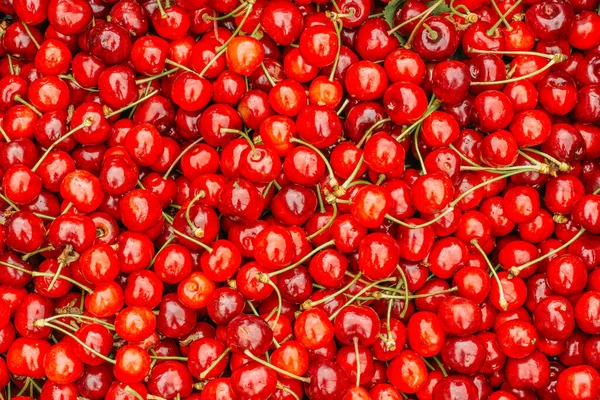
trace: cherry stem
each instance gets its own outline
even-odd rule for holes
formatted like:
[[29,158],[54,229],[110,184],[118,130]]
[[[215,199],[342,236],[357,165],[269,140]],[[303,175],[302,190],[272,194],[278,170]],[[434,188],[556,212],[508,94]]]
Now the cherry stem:
[[167,18],[168,15],[167,14],[165,11],[161,2],[161,0],[157,0],[157,4],[159,11],[161,15],[161,18]]
[[515,57],[521,55],[527,55],[540,57],[545,58],[552,60],[555,55],[546,54],[537,52],[527,51],[510,51],[488,50],[482,50],[469,47],[467,51],[470,53],[479,54],[489,54],[502,55],[513,56]]
[[93,122],[93,117],[89,117],[82,123],[65,134],[58,139],[49,146],[44,153],[37,162],[32,169],[33,173],[37,170],[43,161],[54,148],[63,141],[81,129],[91,126]]
[[335,245],[335,240],[331,240],[314,249],[297,262],[292,264],[289,266],[277,271],[271,272],[266,275],[270,278],[291,270],[302,264],[307,261],[315,254],[322,250]]
[[58,266],[57,271],[54,273],[51,281],[47,288],[47,291],[50,291],[53,287],[61,273],[63,268],[67,265],[65,262],[60,262]]
[[206,21],[218,21],[226,19],[230,17],[237,16],[238,13],[248,6],[248,3],[244,2],[242,2],[239,6],[229,13],[218,17],[214,17],[207,14],[203,14],[202,19]]
[[52,246],[48,246],[46,247],[40,248],[32,252],[24,254],[21,258],[23,261],[27,261],[27,259],[36,254],[42,253],[42,252],[54,250],[54,247]]
[[182,237],[196,244],[201,247],[208,252],[212,252],[213,248],[179,231],[173,227],[173,232],[177,235]]
[[177,67],[170,69],[164,71],[158,74],[144,78],[140,79],[135,82],[137,85],[151,82],[155,80],[169,75],[177,71],[181,68],[177,66]]
[[230,348],[226,348],[211,364],[207,369],[200,374],[200,379],[205,379],[205,378],[219,363],[230,351]]
[[[114,331],[115,329],[114,325],[100,319],[85,315],[81,314],[82,315],[76,314],[56,314],[45,319],[46,322],[50,322],[59,319],[64,318],[68,318],[79,319],[92,322],[103,326],[110,330]],[[58,322],[60,321],[55,321]]]
[[150,98],[158,93],[158,89],[144,96],[132,103],[118,110],[117,110],[105,115],[105,118],[109,119],[110,118],[119,114],[124,111],[126,111],[134,107]]
[[423,160],[419,146],[418,140],[419,130],[417,129],[415,133],[414,140],[414,146],[417,157],[418,160],[421,166],[421,170],[420,174],[422,175],[427,174],[426,168]]
[[194,146],[198,144],[204,140],[203,138],[199,138],[193,142],[182,151],[173,162],[169,168],[165,173],[163,176],[163,179],[168,179],[169,176],[175,167],[184,155],[191,150]]
[[[452,293],[458,290],[458,288],[457,287],[453,287],[448,289],[436,292],[425,293],[419,294],[410,295],[406,298],[409,300],[424,298],[430,297],[438,295]],[[401,299],[405,297],[403,297],[383,294],[380,298],[393,299]]]
[[11,140],[10,138],[2,127],[0,125],[0,133],[7,143],[11,142]]
[[189,358],[185,357],[173,356],[167,356],[151,355],[150,357],[151,359],[160,360],[171,360],[187,362]]
[[493,173],[498,174],[503,174],[509,171],[513,171],[517,170],[525,172],[526,171],[537,172],[541,174],[547,175],[551,173],[550,165],[542,163],[538,163],[537,165],[527,166],[513,166],[498,168],[494,168],[465,166],[461,166],[460,169],[462,171],[484,171]]
[[10,75],[15,75],[15,72],[12,60],[12,56],[11,55],[7,53],[7,58],[9,66],[9,69]]
[[360,377],[361,373],[360,358],[359,347],[358,343],[359,339],[356,337],[353,338],[355,354],[356,366],[356,379],[355,386],[358,387],[360,386]]
[[405,222],[399,220],[392,216],[388,214],[385,215],[385,219],[387,219],[393,222],[410,229],[419,229],[433,224],[438,221],[444,217],[454,209],[453,205],[452,207],[448,207],[442,212],[437,215],[432,219],[419,225],[409,224]]
[[[387,330],[387,339],[385,339],[387,348],[392,351],[395,350],[396,344],[392,337],[391,326],[391,314],[393,306],[393,299],[388,300],[387,315],[387,322],[386,326]],[[398,283],[396,285],[396,289],[398,292],[401,288],[401,285],[404,284],[405,288],[405,300],[404,307],[403,311],[408,308],[408,294],[407,283],[404,278],[405,278],[404,272],[402,271],[403,280],[398,280]],[[397,269],[401,270],[400,266],[397,266]]]
[[14,96],[14,100],[24,105],[30,109],[36,114],[40,117],[43,115],[37,108],[30,103],[25,100],[19,95],[18,94]]
[[269,279],[267,283],[273,288],[276,295],[278,299],[278,306],[276,309],[276,315],[275,319],[272,325],[269,321],[268,323],[272,330],[275,328],[279,320],[281,314],[282,304],[282,299],[281,294],[277,286]]
[[[319,208],[319,212],[322,214],[326,212],[323,201],[320,185],[318,183],[316,186],[316,190]],[[307,238],[309,241],[311,240]]]
[[[445,0],[440,0],[430,7],[418,16],[417,17],[421,16],[419,21],[411,33],[409,37],[404,46],[406,49],[410,49],[412,47],[412,43],[416,35],[416,33],[423,24],[427,18],[440,4],[444,3]],[[407,24],[407,21],[403,22]]]
[[202,77],[199,73],[183,65],[169,59],[166,59],[165,62],[167,64],[178,68],[196,75],[200,77]]
[[[330,184],[333,186],[338,185],[338,183],[330,163],[329,161],[321,151],[313,145],[307,142],[297,138],[292,137],[289,142],[300,144],[309,148],[316,152],[324,162],[328,171],[330,178]],[[333,180],[336,183],[332,183]]]
[[[397,270],[398,270],[402,278],[404,289],[404,298],[405,300],[404,307],[399,316],[400,316],[401,319],[404,318],[408,309],[409,301],[408,284],[406,276],[404,272],[400,266],[397,266]],[[388,308],[391,309],[391,305],[388,305]]]
[[421,356],[421,358],[428,368],[433,371],[435,370],[435,368],[426,358]]
[[534,77],[539,74],[549,69],[554,65],[566,60],[566,56],[562,53],[558,53],[553,55],[552,59],[543,67],[535,71],[528,74],[513,78],[511,78],[499,81],[479,81],[471,82],[471,86],[481,86],[501,84],[506,84],[516,82]]
[[419,128],[421,124],[426,118],[440,107],[442,103],[438,100],[432,97],[431,102],[426,112],[415,122],[403,131],[396,139],[399,142],[403,141],[408,135],[412,133],[412,131]]
[[342,113],[349,103],[350,101],[349,99],[345,99],[341,106],[339,108],[336,113],[338,116]]
[[374,130],[386,123],[391,121],[391,119],[389,118],[384,118],[374,123],[365,133],[357,145],[358,148],[361,148],[364,144],[370,137]]
[[446,377],[448,376],[447,372],[444,367],[442,363],[440,361],[436,356],[431,357],[433,358],[433,359],[436,363],[440,369],[445,378]]
[[[403,27],[418,19],[422,18],[422,21],[444,2],[444,0],[440,0],[434,4],[430,7],[419,14],[399,24],[391,29],[387,31],[388,35],[391,35],[396,32]],[[418,27],[418,24],[413,31],[413,34]],[[411,37],[413,36],[411,33]]]
[[324,303],[328,301],[345,292],[359,280],[361,276],[360,271],[349,283],[334,293],[326,297],[316,301],[308,300],[301,304],[301,309],[306,310],[310,309],[316,306]]
[[331,22],[333,22],[337,38],[338,43],[338,47],[337,52],[329,77],[329,82],[333,82],[335,74],[336,73],[341,51],[342,44],[341,37],[341,33],[343,26],[342,22],[336,19]]
[[[560,161],[544,152],[531,148],[523,148],[524,151],[527,151],[541,156],[550,161],[558,166],[559,166],[559,170],[562,172],[569,172],[572,168],[569,164]],[[521,153],[523,155],[524,155],[522,151]]]
[[311,241],[312,240],[324,232],[332,225],[334,221],[337,216],[338,210],[336,203],[335,202],[331,204],[331,205],[333,209],[331,218],[327,221],[327,223],[318,230],[307,237],[307,240]]
[[462,8],[466,9],[469,14],[470,12],[466,6],[462,5],[454,6],[454,1],[456,0],[450,0],[452,1],[448,5],[452,13],[453,14],[457,15],[465,19],[466,21],[467,16],[468,15],[458,11],[458,8]]
[[[392,287],[391,287],[380,285],[375,285],[374,287],[378,289],[388,291],[395,292],[399,292],[401,291],[397,291]],[[359,282],[366,284],[369,284],[373,282],[361,278],[360,280],[359,278]],[[355,275],[354,275],[348,271],[344,274],[353,278],[357,276]],[[393,278],[394,282],[397,278]],[[357,274],[360,275],[360,274],[361,273]]]
[[38,319],[32,324],[36,327],[48,327],[52,329],[56,330],[70,337],[91,353],[105,361],[114,365],[116,361],[100,353],[92,348],[72,333],[56,325],[49,323],[44,319]]
[[286,386],[282,384],[278,381],[277,384],[277,388],[278,388],[283,391],[288,393],[296,400],[301,400],[298,396],[293,390]]
[[194,233],[195,236],[199,239],[204,236],[204,231],[200,228],[196,227],[195,223],[191,220],[190,213],[192,207],[199,199],[204,198],[206,194],[204,190],[200,190],[198,194],[194,197],[186,207],[185,216],[188,224]]
[[217,59],[225,53],[228,45],[240,32],[242,27],[251,13],[253,8],[253,4],[248,3],[245,14],[243,18],[240,22],[236,29],[227,41],[222,45],[216,48],[217,53],[215,55],[207,64],[202,70],[199,75],[202,77],[214,63]]
[[126,386],[124,390],[126,392],[130,394],[139,400],[146,400],[136,391],[129,386]]
[[264,63],[263,61],[261,64],[261,67],[267,79],[273,87],[276,86],[276,83]]
[[154,264],[158,255],[161,251],[175,240],[176,240],[176,236],[173,235],[167,240],[165,242],[154,256],[149,265],[148,268],[151,268]]
[[84,90],[91,92],[99,92],[99,90],[97,89],[91,88],[87,88],[78,83],[72,75],[64,75],[60,74],[62,75],[58,75],[59,78],[73,82],[76,86]]
[[[54,277],[56,273],[48,272],[31,271],[24,268],[9,264],[5,262],[0,261],[0,265],[2,265],[16,270],[30,275],[34,278],[37,277]],[[70,277],[65,276],[61,275],[58,275],[59,278],[69,282],[90,294],[92,294],[93,290]]]
[[503,286],[499,277],[498,276],[496,271],[490,261],[487,255],[481,247],[476,239],[472,239],[471,243],[480,253],[483,257],[488,265],[489,268],[497,283],[499,292],[499,304],[503,310],[507,310],[508,307],[508,303],[505,297]]
[[329,318],[332,322],[343,309],[351,304],[355,301],[363,294],[367,292],[372,288],[377,285],[381,283],[388,282],[395,282],[396,278],[392,277],[377,281],[376,281],[366,286],[362,289],[355,295],[351,297],[348,301],[332,314]]
[[448,147],[457,153],[462,160],[466,162],[472,166],[477,167],[482,167],[471,160],[462,153],[452,144],[451,143]]
[[39,43],[32,34],[28,26],[28,24],[22,21],[21,22],[21,23],[25,30],[27,34],[32,41],[38,50],[40,48],[40,44]]
[[247,141],[253,152],[253,154],[256,154],[256,151],[255,144],[251,138],[244,132],[240,130],[236,129],[225,128],[221,128],[220,131],[222,133],[231,133],[239,135]]
[[518,276],[521,271],[533,265],[550,257],[564,249],[568,247],[573,243],[587,231],[582,227],[571,239],[564,243],[560,246],[537,258],[519,266],[518,267],[514,266],[509,269],[509,276],[514,277]]
[[506,18],[518,7],[522,0],[517,0],[503,15],[499,8],[494,0],[492,0],[492,4],[496,12],[498,13],[499,19],[486,33],[488,37],[493,37],[500,25],[500,24],[504,23],[508,31],[513,30]]
[[309,383],[310,379],[293,374],[281,368],[275,366],[265,361],[251,353],[247,348],[244,352],[244,355],[257,362],[267,367],[272,369],[282,375],[292,379],[298,380],[305,383]]
[[1,199],[6,202],[10,206],[8,210],[7,211],[11,209],[15,209],[16,211],[20,211],[20,209],[9,199],[4,195],[1,192],[0,195],[0,199]]

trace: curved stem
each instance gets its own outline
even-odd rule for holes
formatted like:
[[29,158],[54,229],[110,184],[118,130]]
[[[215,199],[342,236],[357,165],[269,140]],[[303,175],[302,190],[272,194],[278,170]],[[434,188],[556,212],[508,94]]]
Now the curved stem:
[[409,302],[408,285],[407,279],[405,274],[401,267],[397,265],[397,269],[402,277],[404,289],[404,301],[405,299],[404,307],[402,311],[399,316],[402,320],[404,318],[408,309]]
[[440,369],[440,370],[445,378],[446,376],[447,378],[448,374],[443,365],[440,361],[436,356],[434,356],[432,357]]
[[169,75],[173,73],[178,71],[181,67],[177,67],[170,69],[162,72],[158,74],[144,78],[136,80],[135,82],[137,85],[151,82],[155,80]]
[[37,108],[30,103],[25,100],[19,95],[18,94],[14,96],[14,100],[24,105],[30,109],[36,114],[40,117],[43,115]]
[[182,237],[187,240],[188,240],[201,247],[205,250],[209,252],[213,252],[213,249],[209,246],[179,231],[173,227],[173,232],[177,235]]
[[454,207],[447,207],[444,211],[440,213],[432,219],[428,221],[418,225],[409,224],[399,220],[393,217],[388,214],[385,215],[385,218],[393,222],[410,229],[418,229],[426,227],[433,224],[441,219],[454,210]]
[[338,47],[336,56],[329,77],[329,81],[333,82],[337,68],[341,51],[342,44],[341,37],[341,31],[343,27],[343,25],[341,21],[334,20],[333,22],[337,38],[338,43]]
[[267,79],[273,87],[277,84],[276,83],[265,65],[263,61],[261,64],[261,67]]
[[114,331],[115,329],[114,325],[100,319],[89,316],[82,314],[57,314],[49,317],[45,319],[46,322],[50,322],[54,320],[64,318],[68,318],[79,319],[102,325],[108,329]]
[[27,261],[27,259],[36,254],[42,253],[42,252],[54,250],[54,247],[52,246],[48,246],[46,247],[40,248],[34,251],[23,255],[21,258],[23,261]]
[[182,151],[173,162],[163,176],[163,179],[167,179],[175,167],[184,155],[189,151],[196,145],[204,140],[203,138],[199,138],[193,142]]
[[330,247],[335,244],[335,240],[331,240],[315,248],[301,259],[294,263],[289,266],[277,271],[272,272],[267,275],[268,277],[272,277],[291,270],[309,260],[313,255],[326,248]]
[[499,20],[486,32],[488,36],[492,36],[495,34],[501,23],[505,24],[507,30],[511,31],[512,28],[506,18],[519,6],[522,0],[517,0],[503,15],[493,0],[492,0],[494,6],[496,11],[499,15]]
[[348,300],[348,301],[332,314],[329,318],[332,321],[336,318],[339,313],[343,309],[352,303],[359,297],[366,292],[367,292],[372,288],[377,285],[381,283],[387,282],[391,282],[395,281],[395,278],[388,278],[386,279],[380,280],[372,283],[368,285],[362,289],[355,295]]
[[484,258],[490,269],[492,274],[497,282],[499,293],[499,304],[505,311],[508,307],[508,303],[506,300],[504,292],[502,283],[497,274],[487,255],[480,246],[477,240],[473,239],[471,243],[480,253]]
[[321,151],[313,145],[307,142],[297,138],[292,138],[291,137],[290,142],[295,143],[297,143],[307,147],[316,152],[324,162],[328,171],[331,180],[335,179],[335,175],[329,161]]
[[152,267],[154,264],[158,255],[161,251],[175,240],[176,240],[176,236],[173,235],[167,240],[165,242],[161,247],[155,254],[148,267],[148,269]]
[[340,289],[334,293],[328,296],[316,301],[307,300],[301,305],[301,309],[307,310],[313,307],[324,303],[328,301],[345,292],[359,280],[361,276],[360,271],[348,284]]
[[333,212],[331,217],[325,225],[315,232],[308,236],[307,235],[307,240],[309,240],[310,241],[324,232],[332,225],[334,221],[337,216],[338,211],[336,203],[335,202],[331,204],[331,205],[333,209]]
[[550,60],[555,56],[543,53],[528,51],[511,51],[489,50],[482,50],[469,47],[467,51],[470,53],[479,54],[487,54],[504,55],[513,56],[524,55],[528,55],[546,58]]
[[34,322],[34,326],[41,327],[45,327],[45,326],[58,331],[70,337],[91,353],[105,361],[114,365],[116,361],[98,352],[82,341],[74,334],[56,325],[48,323],[43,319],[40,319]]
[[272,369],[282,375],[292,379],[298,380],[305,383],[309,383],[310,379],[293,374],[285,370],[275,366],[265,361],[251,353],[247,348],[244,352],[244,355],[261,364],[267,367]]
[[110,113],[105,115],[105,118],[109,119],[117,115],[134,107],[150,98],[158,93],[158,89],[144,96],[132,103],[118,110],[110,112]]
[[34,278],[37,277],[52,277],[56,276],[59,278],[69,282],[90,294],[94,291],[90,288],[73,279],[73,278],[50,272],[46,272],[32,271],[13,265],[0,261],[0,265],[2,265],[30,275]]
[[361,148],[371,135],[374,130],[380,126],[386,123],[391,121],[391,119],[389,118],[384,118],[374,123],[365,133],[359,142],[356,146],[359,148]]
[[27,34],[30,38],[38,50],[40,48],[40,44],[39,43],[32,34],[28,26],[29,25],[22,21],[21,22],[21,23],[25,30]]
[[167,356],[151,355],[150,357],[151,359],[160,360],[171,360],[187,362],[189,358],[185,357],[173,356]]
[[249,4],[245,2],[242,2],[239,6],[229,13],[218,17],[213,17],[207,14],[203,14],[202,19],[206,21],[209,20],[214,21],[218,21],[226,19],[235,16]]
[[361,369],[360,362],[360,356],[358,343],[359,339],[355,336],[353,341],[354,343],[355,356],[356,364],[356,379],[355,386],[358,387],[360,386]]
[[198,194],[193,198],[187,206],[185,212],[185,217],[189,226],[192,230],[193,231],[195,236],[199,238],[203,237],[204,231],[202,230],[198,231],[198,228],[199,229],[191,219],[190,215],[191,209],[196,202],[200,199],[204,197],[205,197],[206,193],[202,190],[200,190]]
[[225,356],[230,352],[230,348],[227,348],[220,354],[218,358],[214,360],[208,368],[200,374],[200,379],[205,379],[208,374],[216,367]]
[[423,12],[423,13],[419,14],[420,16],[420,20],[412,31],[411,34],[406,42],[404,46],[406,49],[410,49],[412,47],[412,43],[416,34],[416,33],[427,18],[438,6],[442,4],[445,0],[440,0]]
[[[415,16],[405,21],[404,21],[386,32],[390,35],[396,32],[404,26],[408,25],[412,22],[421,18],[425,18],[438,7],[444,2],[444,0],[440,0],[434,4],[426,10]],[[418,26],[412,31],[414,32],[417,28]]]
[[479,81],[471,82],[471,86],[481,86],[501,84],[506,84],[523,80],[536,76],[552,67],[552,66],[561,62],[567,58],[564,54],[559,53],[554,55],[552,59],[543,67],[535,71],[528,74],[513,78],[503,80],[499,81]]
[[521,271],[537,263],[546,259],[568,247],[573,243],[587,231],[582,227],[571,239],[564,243],[560,246],[537,258],[519,266],[518,267],[514,266],[509,269],[509,275],[512,277],[518,276]]

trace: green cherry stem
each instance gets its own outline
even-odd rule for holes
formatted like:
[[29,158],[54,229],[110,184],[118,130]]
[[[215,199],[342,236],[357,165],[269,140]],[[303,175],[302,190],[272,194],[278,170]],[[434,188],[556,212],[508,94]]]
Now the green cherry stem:
[[[430,7],[419,14],[397,25],[391,29],[387,31],[388,35],[391,35],[396,32],[404,26],[408,25],[412,22],[422,18],[423,20],[429,15],[438,7],[445,1],[443,0],[439,0]],[[418,26],[412,31],[415,32]]]
[[37,277],[52,277],[56,276],[60,279],[62,279],[69,282],[90,294],[94,291],[90,288],[73,279],[73,278],[50,272],[46,272],[32,271],[13,265],[0,261],[0,265],[2,265],[30,275],[34,278]]
[[535,264],[548,258],[564,249],[568,247],[584,234],[587,231],[582,227],[571,239],[564,243],[560,246],[537,258],[519,266],[518,267],[514,266],[509,269],[509,276],[514,277],[518,276],[521,271]]
[[482,86],[500,84],[506,84],[523,80],[531,78],[549,69],[554,65],[566,60],[567,57],[563,53],[558,53],[553,55],[552,59],[543,67],[538,70],[532,72],[518,77],[503,80],[499,81],[479,81],[471,82],[471,86]]
[[204,140],[203,138],[198,138],[200,139],[197,139],[189,145],[181,152],[180,153],[170,166],[163,176],[163,179],[167,179],[172,172],[175,167],[184,155],[191,150],[194,146],[198,144]]
[[310,379],[293,374],[285,370],[275,366],[265,361],[251,353],[247,348],[244,352],[244,355],[257,362],[267,367],[272,369],[282,375],[292,379],[298,380],[305,383],[309,383]]
[[208,368],[200,374],[200,379],[205,379],[206,377],[219,363],[230,351],[230,349],[226,348],[219,356],[218,358],[214,360]]
[[311,234],[311,235],[307,236],[307,240],[309,240],[310,241],[324,232],[332,225],[337,216],[338,210],[336,203],[335,202],[331,204],[333,211],[331,218],[329,219],[327,223],[318,230]]
[[[410,49],[412,47],[412,43],[415,37],[416,33],[423,24],[427,18],[438,6],[442,4],[446,0],[440,0],[435,3],[430,7],[422,13],[416,17],[420,17],[420,20],[412,31],[404,46],[406,49]],[[410,20],[408,20],[403,22],[406,24]],[[393,29],[397,29],[397,27]]]
[[40,117],[43,115],[37,108],[30,103],[25,100],[19,95],[18,94],[14,96],[14,100],[28,107],[29,108]]
[[320,251],[336,244],[334,240],[331,240],[317,247],[310,252],[301,259],[294,263],[289,266],[277,271],[271,272],[266,275],[270,278],[291,270],[304,263],[310,259],[314,255]]
[[495,269],[491,263],[487,255],[481,247],[476,239],[472,239],[471,243],[480,253],[483,257],[488,265],[489,268],[497,283],[499,292],[499,303],[502,309],[507,310],[508,307],[508,303],[505,296],[502,284],[499,278]]
[[118,110],[114,111],[111,112],[105,115],[105,118],[109,119],[117,115],[134,107],[150,98],[158,93],[158,89],[144,96],[132,103]]
[[351,304],[355,301],[363,294],[367,292],[372,288],[379,284],[387,282],[395,282],[397,278],[390,277],[392,278],[388,278],[374,282],[366,286],[362,289],[355,295],[351,297],[348,301],[332,314],[329,318],[332,322],[343,309]]
[[341,294],[345,292],[358,281],[361,277],[360,271],[349,283],[334,293],[326,297],[316,301],[307,300],[299,307],[303,310],[307,310],[324,303]]
[[102,325],[108,329],[114,331],[115,329],[114,325],[100,319],[89,316],[82,314],[57,314],[49,317],[44,320],[47,322],[51,322],[58,319],[65,318],[70,318],[83,320],[88,321]]
[[343,26],[342,22],[336,19],[336,20],[331,21],[333,22],[337,38],[338,43],[338,47],[336,56],[329,77],[329,81],[333,82],[339,61],[342,46],[341,33]]
[[36,327],[42,328],[43,327],[48,327],[52,329],[56,330],[70,337],[91,353],[105,361],[114,365],[116,361],[98,352],[85,343],[72,333],[56,325],[49,323],[44,319],[38,319],[32,324]]
[[52,150],[57,146],[64,140],[65,140],[74,134],[79,130],[91,126],[94,121],[94,117],[90,117],[65,134],[57,139],[48,147],[44,153],[31,169],[34,173],[38,169],[40,165]]

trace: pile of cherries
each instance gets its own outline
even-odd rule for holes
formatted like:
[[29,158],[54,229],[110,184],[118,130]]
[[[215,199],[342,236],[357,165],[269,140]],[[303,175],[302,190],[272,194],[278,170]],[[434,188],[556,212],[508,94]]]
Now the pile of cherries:
[[0,399],[67,400],[505,400],[526,399],[595,400],[600,398],[600,33],[599,0],[335,0],[0,0],[0,180]]

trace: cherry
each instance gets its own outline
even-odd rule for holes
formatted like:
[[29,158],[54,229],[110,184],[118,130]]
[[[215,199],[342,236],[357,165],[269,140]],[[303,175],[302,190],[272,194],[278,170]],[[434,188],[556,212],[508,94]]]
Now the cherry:
[[331,361],[322,360],[316,361],[310,364],[307,373],[310,381],[304,385],[305,391],[310,398],[316,400],[324,400],[333,396],[343,396],[349,388],[348,376],[341,366]]

